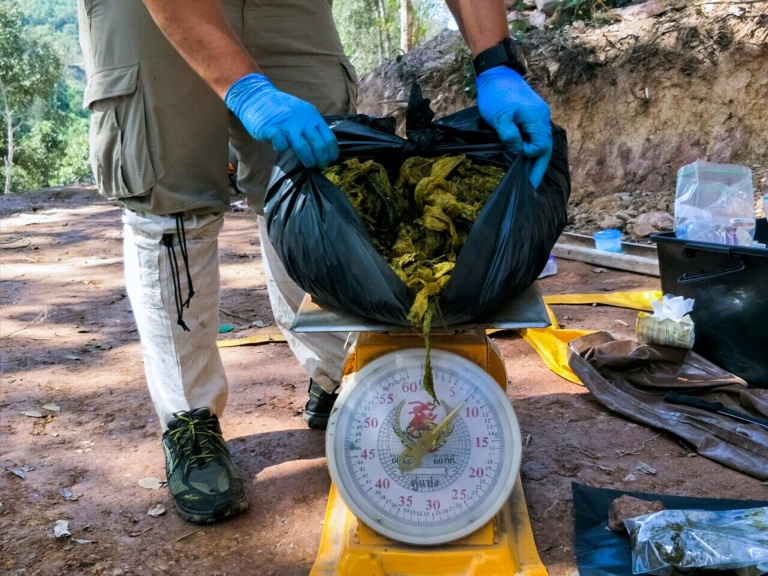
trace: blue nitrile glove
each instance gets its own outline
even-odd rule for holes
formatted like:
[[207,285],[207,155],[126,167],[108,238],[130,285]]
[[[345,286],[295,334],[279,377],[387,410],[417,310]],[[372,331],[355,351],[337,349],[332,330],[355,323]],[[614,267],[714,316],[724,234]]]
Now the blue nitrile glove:
[[522,154],[531,161],[525,163],[529,168],[528,178],[534,189],[541,183],[549,163],[552,152],[552,137],[549,105],[532,90],[519,73],[506,66],[498,66],[481,73],[476,79],[479,112],[482,118],[496,130],[500,138],[514,154]]
[[241,121],[244,126],[255,139],[270,141],[277,152],[282,152],[290,148],[307,168],[324,168],[337,159],[339,154],[336,138],[314,106],[298,98],[276,89],[263,74],[253,73],[243,77],[230,87],[225,97],[225,103]]

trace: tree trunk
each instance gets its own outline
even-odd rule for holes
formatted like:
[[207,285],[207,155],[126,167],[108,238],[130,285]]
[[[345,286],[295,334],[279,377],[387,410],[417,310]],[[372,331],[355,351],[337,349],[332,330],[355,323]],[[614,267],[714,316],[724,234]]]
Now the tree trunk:
[[391,48],[389,34],[387,27],[386,12],[384,4],[384,0],[377,0],[377,9],[379,20],[379,27],[378,31],[381,38],[384,52],[384,59],[391,57]]
[[373,0],[373,4],[374,12],[376,15],[377,48],[378,64],[380,67],[384,62],[384,40],[381,7],[382,0]]
[[412,0],[400,0],[400,50],[405,53],[409,52],[413,47],[414,27],[413,7]]
[[4,158],[5,172],[5,179],[4,194],[9,194],[10,192],[12,175],[13,159],[13,138],[14,130],[12,122],[12,115],[7,98],[4,84],[0,80],[0,94],[2,98],[7,127],[7,133],[8,149],[7,154]]

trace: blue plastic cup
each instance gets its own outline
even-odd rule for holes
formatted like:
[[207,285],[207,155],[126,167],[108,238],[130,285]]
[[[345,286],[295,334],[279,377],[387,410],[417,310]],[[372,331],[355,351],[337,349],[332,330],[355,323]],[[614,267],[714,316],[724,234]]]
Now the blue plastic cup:
[[598,250],[607,252],[618,253],[622,253],[621,238],[621,231],[617,229],[606,229],[594,233],[595,248]]

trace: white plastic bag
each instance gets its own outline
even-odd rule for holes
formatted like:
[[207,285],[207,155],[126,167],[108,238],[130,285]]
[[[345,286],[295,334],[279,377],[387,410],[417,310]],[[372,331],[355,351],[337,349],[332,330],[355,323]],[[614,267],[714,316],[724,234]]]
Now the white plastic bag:
[[677,570],[704,568],[724,570],[735,569],[743,576],[761,574],[768,571],[768,507],[715,512],[702,510],[665,510],[624,521],[632,543],[632,569],[634,574],[651,574],[659,576],[668,576]]
[[751,168],[733,164],[719,164],[700,160],[682,167],[678,171],[675,205],[675,235],[679,238],[694,241],[727,244],[751,245],[754,234],[754,197]]

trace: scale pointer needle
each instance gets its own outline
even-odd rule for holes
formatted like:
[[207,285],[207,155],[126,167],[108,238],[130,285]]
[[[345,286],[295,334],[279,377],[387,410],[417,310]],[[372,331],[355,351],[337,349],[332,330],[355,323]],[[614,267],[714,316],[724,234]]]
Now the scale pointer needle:
[[418,467],[421,462],[422,457],[434,449],[442,431],[451,423],[463,405],[465,401],[463,401],[448,414],[444,420],[433,429],[422,432],[421,436],[410,446],[403,451],[398,458],[398,468],[404,473],[412,470]]

